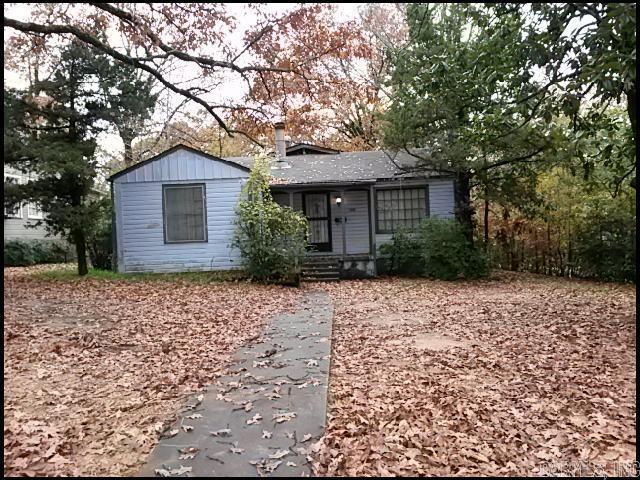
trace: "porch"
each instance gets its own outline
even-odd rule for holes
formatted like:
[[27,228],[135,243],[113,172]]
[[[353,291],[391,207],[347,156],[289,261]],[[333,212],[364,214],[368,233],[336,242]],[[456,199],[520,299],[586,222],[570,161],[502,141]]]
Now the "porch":
[[272,187],[272,193],[275,201],[281,205],[303,212],[309,222],[309,243],[310,247],[305,264],[306,273],[315,272],[317,277],[331,278],[337,270],[341,278],[375,276],[376,272],[375,263],[376,258],[373,201],[373,182],[356,182],[325,185],[318,184],[310,185],[280,185]]

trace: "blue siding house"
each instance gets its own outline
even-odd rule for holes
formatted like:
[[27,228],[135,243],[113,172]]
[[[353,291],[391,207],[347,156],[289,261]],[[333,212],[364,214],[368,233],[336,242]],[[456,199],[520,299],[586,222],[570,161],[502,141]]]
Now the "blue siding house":
[[[306,144],[287,146],[281,127],[276,126],[276,157],[270,174],[275,178],[271,192],[278,203],[303,212],[309,220],[309,259],[334,264],[343,275],[356,272],[362,275],[375,275],[380,245],[389,240],[398,227],[415,227],[426,216],[454,217],[454,183],[452,177],[416,168],[416,158],[403,151],[391,156],[385,151],[339,152]],[[115,245],[117,269],[122,272],[164,272],[226,270],[240,267],[239,253],[230,247],[234,229],[235,207],[253,161],[251,157],[218,158],[180,144],[157,156],[110,176],[114,206]]]

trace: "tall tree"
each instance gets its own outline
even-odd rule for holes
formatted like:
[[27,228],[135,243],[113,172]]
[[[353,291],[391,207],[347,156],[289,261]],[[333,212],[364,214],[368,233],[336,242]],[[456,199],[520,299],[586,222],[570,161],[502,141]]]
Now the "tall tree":
[[[534,121],[544,115],[563,114],[571,118],[574,134],[575,156],[588,176],[597,161],[617,161],[616,169],[618,173],[613,181],[617,190],[622,182],[635,176],[635,163],[637,117],[636,84],[636,5],[632,3],[545,3],[539,4],[505,4],[492,6],[493,18],[496,24],[511,22],[513,18],[526,18],[521,46],[526,55],[526,70],[536,74],[539,80],[537,88],[513,99],[513,104],[522,104],[531,101],[552,107],[531,109],[524,121]],[[609,136],[622,130],[625,144],[610,145],[607,140],[599,142],[601,147],[593,151],[585,140],[604,128],[608,128]],[[609,123],[612,117],[606,111],[619,106],[625,106],[627,122],[618,118],[615,125]],[[624,156],[611,155],[613,149],[627,152]]]
[[550,121],[525,122],[524,118],[534,106],[530,103],[512,105],[510,101],[525,90],[537,88],[526,66],[526,56],[518,50],[525,21],[523,17],[512,17],[510,22],[494,23],[490,11],[480,5],[456,4],[412,4],[407,7],[409,42],[390,52],[395,61],[390,84],[391,104],[385,118],[385,143],[389,148],[406,150],[431,168],[454,173],[456,177],[456,214],[472,235],[474,209],[471,202],[471,188],[480,181],[481,192],[503,180],[502,189],[513,182],[513,175],[526,172],[533,163],[543,161],[562,135]]
[[244,129],[261,138],[271,138],[273,117],[286,120],[288,133],[293,140],[308,141],[344,150],[359,150],[375,148],[379,145],[378,117],[384,107],[383,81],[388,71],[384,47],[399,43],[406,35],[406,27],[401,8],[386,4],[366,5],[362,10],[360,18],[346,21],[340,18],[336,6],[331,4],[303,4],[291,11],[281,24],[265,33],[255,48],[255,55],[265,63],[290,61],[294,63],[304,62],[304,58],[310,56],[319,59],[314,62],[308,62],[303,77],[291,72],[266,72],[254,81],[245,99],[245,104],[255,106],[250,110],[238,110],[233,117]]
[[48,79],[34,84],[36,95],[14,90],[4,91],[4,153],[5,163],[33,175],[28,184],[5,186],[5,202],[28,201],[38,203],[46,213],[45,218],[37,223],[43,223],[50,233],[63,235],[75,245],[78,259],[78,274],[87,274],[86,249],[87,237],[99,211],[104,205],[98,197],[91,195],[94,185],[98,166],[94,156],[98,129],[95,123],[104,116],[107,106],[99,94],[96,84],[107,64],[107,58],[77,42],[73,42],[62,50],[59,61]]
[[[197,104],[212,116],[226,134],[248,134],[229,125],[226,119],[239,111],[256,109],[251,105],[224,102],[215,94],[222,81],[230,78],[248,89],[261,80],[263,75],[274,72],[289,73],[302,82],[308,71],[321,61],[328,52],[317,48],[301,51],[293,58],[259,56],[258,52],[266,35],[280,28],[294,28],[299,16],[267,14],[260,4],[245,5],[257,20],[250,26],[243,45],[232,45],[229,40],[237,22],[226,4],[171,3],[165,4],[58,3],[54,4],[36,4],[32,6],[29,21],[22,21],[8,16],[4,16],[4,26],[30,36],[58,36],[71,37],[108,55],[120,62],[151,75],[162,87]],[[121,35],[132,47],[130,51],[122,51]],[[177,70],[188,72],[188,80],[174,74]],[[120,33],[103,38],[100,33],[108,30]],[[329,40],[334,43],[343,42],[338,35]]]
[[100,75],[100,86],[105,99],[108,104],[108,108],[105,112],[104,119],[110,122],[116,129],[124,145],[124,166],[128,167],[135,163],[133,152],[133,142],[144,130],[146,122],[150,120],[159,94],[153,91],[156,82],[153,77],[129,65],[109,61],[108,69]]

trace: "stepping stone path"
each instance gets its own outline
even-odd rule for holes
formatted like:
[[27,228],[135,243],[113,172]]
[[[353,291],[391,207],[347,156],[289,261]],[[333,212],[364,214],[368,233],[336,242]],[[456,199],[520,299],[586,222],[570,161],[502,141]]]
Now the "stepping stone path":
[[235,355],[228,374],[222,377],[203,394],[192,398],[184,408],[178,421],[164,435],[137,476],[310,476],[312,472],[308,457],[310,446],[319,440],[325,429],[333,310],[329,296],[322,292],[311,292],[305,296],[296,313],[277,316],[255,344],[240,349]]

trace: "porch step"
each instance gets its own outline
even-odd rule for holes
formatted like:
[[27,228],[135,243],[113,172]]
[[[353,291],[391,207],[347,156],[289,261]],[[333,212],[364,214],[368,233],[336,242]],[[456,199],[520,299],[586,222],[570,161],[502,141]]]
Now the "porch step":
[[334,260],[322,259],[309,259],[305,261],[302,270],[302,281],[336,281],[340,279],[340,274],[338,262]]

